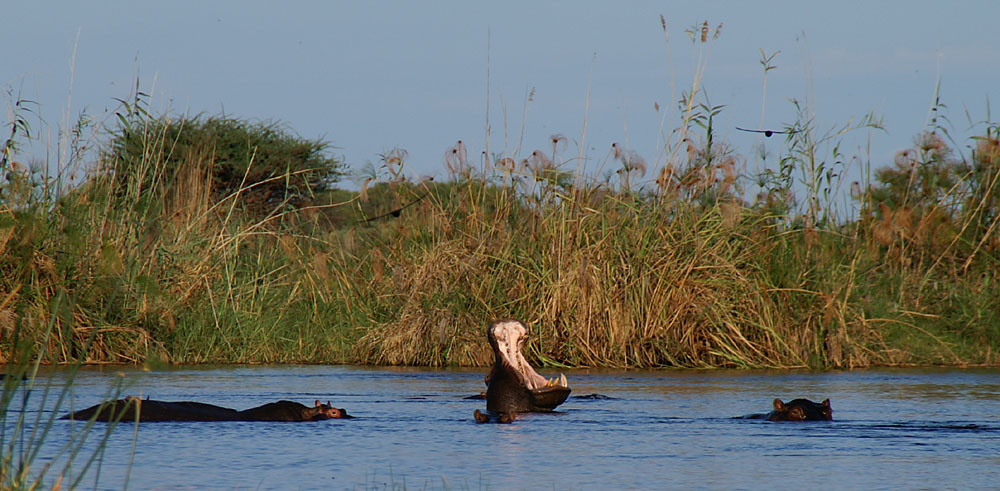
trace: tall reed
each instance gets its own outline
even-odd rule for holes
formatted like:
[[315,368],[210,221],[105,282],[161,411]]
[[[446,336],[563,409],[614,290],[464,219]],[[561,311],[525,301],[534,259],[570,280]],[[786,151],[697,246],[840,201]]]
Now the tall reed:
[[[21,339],[19,326],[12,332],[13,342],[3,377],[0,395],[0,485],[3,489],[76,488],[89,476],[94,476],[94,486],[98,485],[100,477],[99,467],[109,438],[117,422],[108,423],[101,434],[92,437],[94,420],[75,424],[55,420],[68,405],[68,398],[78,365],[63,371],[67,379],[57,383],[51,378],[44,381],[39,371],[41,358],[30,344]],[[114,399],[120,396],[122,385],[109,387],[106,398]],[[53,336],[54,322],[50,322],[44,335]],[[65,303],[71,300],[61,296],[55,299],[55,303]]]

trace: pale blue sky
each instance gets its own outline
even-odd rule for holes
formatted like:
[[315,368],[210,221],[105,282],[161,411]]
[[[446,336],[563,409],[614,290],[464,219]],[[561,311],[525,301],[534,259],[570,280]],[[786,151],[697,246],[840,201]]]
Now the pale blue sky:
[[[768,79],[764,126],[776,128],[795,120],[789,98],[803,99],[811,77],[818,127],[828,129],[873,110],[884,118],[887,133],[871,132],[871,161],[876,167],[886,164],[923,129],[940,66],[941,96],[958,136],[967,130],[966,109],[974,121],[986,118],[986,97],[996,99],[1000,76],[996,29],[1000,3],[991,1],[714,2],[710,1],[574,2],[301,2],[199,1],[51,1],[11,2],[4,7],[0,44],[6,48],[0,66],[0,84],[40,103],[42,140],[54,141],[72,93],[70,112],[100,116],[128,94],[138,75],[141,89],[153,95],[153,108],[177,112],[217,114],[282,121],[304,138],[326,137],[353,167],[378,159],[378,154],[398,146],[408,151],[412,175],[443,175],[442,154],[460,138],[476,156],[484,149],[487,89],[490,97],[491,152],[504,150],[504,124],[515,141],[521,124],[526,92],[535,89],[526,114],[523,157],[536,148],[547,148],[549,135],[560,133],[579,141],[590,92],[585,154],[593,161],[602,160],[612,142],[626,144],[652,164],[660,153],[660,120],[653,103],[671,107],[671,72],[677,96],[692,83],[696,50],[683,31],[698,22],[723,23],[722,35],[712,46],[703,82],[712,103],[727,105],[716,125],[718,135],[751,160],[757,136],[736,131],[733,126],[757,127],[761,118],[762,72],[759,52],[778,53]],[[863,155],[869,133],[861,131],[843,139],[842,152]],[[782,139],[766,140],[769,152],[778,152]],[[670,36],[665,44],[659,15],[664,14]],[[70,89],[73,46],[77,55]],[[565,155],[577,155],[573,142]]]

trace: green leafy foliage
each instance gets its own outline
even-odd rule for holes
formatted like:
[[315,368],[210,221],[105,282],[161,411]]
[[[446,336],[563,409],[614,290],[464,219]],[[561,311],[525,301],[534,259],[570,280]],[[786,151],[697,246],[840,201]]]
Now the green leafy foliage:
[[[257,216],[287,207],[296,208],[311,202],[316,195],[325,191],[344,175],[343,163],[329,154],[329,144],[321,140],[309,140],[294,135],[280,124],[273,122],[255,122],[222,116],[213,117],[151,118],[143,108],[141,97],[136,103],[126,104],[110,134],[107,153],[103,160],[104,170],[117,176],[143,176],[142,181],[134,184],[147,191],[163,185],[182,172],[187,163],[202,160],[210,162],[212,200],[216,201],[238,194],[238,201]],[[118,177],[118,194],[127,194],[130,181],[125,177]],[[155,161],[157,172],[146,172]]]

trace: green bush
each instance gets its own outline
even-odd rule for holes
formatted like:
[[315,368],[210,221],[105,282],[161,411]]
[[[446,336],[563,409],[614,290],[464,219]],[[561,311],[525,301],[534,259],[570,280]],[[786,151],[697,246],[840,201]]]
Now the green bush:
[[[345,170],[342,162],[329,154],[330,145],[322,140],[310,140],[294,135],[281,124],[273,122],[254,122],[222,116],[206,117],[196,116],[177,119],[149,117],[137,104],[126,106],[126,114],[120,114],[116,125],[110,129],[110,137],[103,161],[104,171],[115,176],[118,195],[143,194],[166,183],[175,183],[191,164],[211,170],[211,202],[218,202],[230,196],[238,195],[241,206],[254,215],[266,214],[287,206],[296,208],[308,203],[319,193],[324,192],[344,175]],[[142,177],[138,183],[132,180],[136,176]]]

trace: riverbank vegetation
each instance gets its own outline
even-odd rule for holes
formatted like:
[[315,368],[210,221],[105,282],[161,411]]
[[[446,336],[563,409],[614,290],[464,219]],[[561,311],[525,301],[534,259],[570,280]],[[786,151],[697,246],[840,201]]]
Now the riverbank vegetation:
[[863,367],[875,365],[996,365],[1000,360],[1000,130],[989,121],[971,142],[952,142],[936,120],[891,162],[877,163],[851,183],[834,139],[853,129],[878,127],[875,117],[826,133],[817,128],[804,102],[798,119],[784,127],[785,147],[756,175],[748,174],[745,155],[720,140],[712,123],[725,108],[710,106],[695,86],[681,98],[676,126],[655,163],[615,143],[605,156],[587,161],[598,173],[585,176],[564,135],[551,136],[551,147],[524,154],[493,154],[486,163],[470,158],[461,140],[444,154],[445,180],[415,180],[407,170],[405,150],[391,150],[366,170],[368,178],[353,192],[340,185],[350,169],[333,156],[327,142],[302,139],[280,125],[224,117],[151,115],[140,92],[87,139],[87,119],[65,135],[58,163],[21,163],[17,144],[32,137],[22,100],[12,101],[0,168],[0,357],[13,359],[19,338],[49,363],[344,363],[483,366],[492,362],[484,330],[490,319],[515,316],[531,325],[528,359],[543,366],[653,367]]

